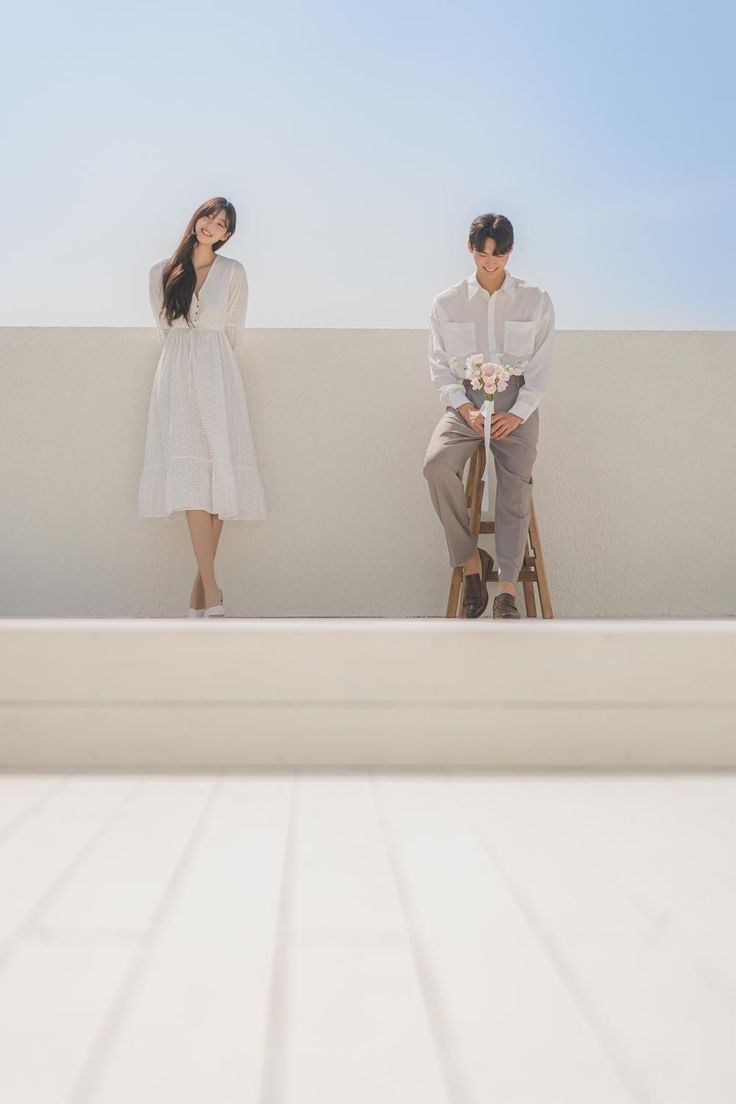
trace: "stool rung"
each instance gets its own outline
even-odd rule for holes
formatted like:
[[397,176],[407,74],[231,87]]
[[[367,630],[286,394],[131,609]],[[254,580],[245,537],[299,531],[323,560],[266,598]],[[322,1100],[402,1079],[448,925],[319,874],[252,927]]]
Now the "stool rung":
[[[522,567],[520,570],[518,577],[518,581],[523,582],[538,582],[538,576],[536,570],[530,568]],[[488,578],[489,581],[498,582],[499,578],[499,573],[498,569],[495,569],[489,573]]]

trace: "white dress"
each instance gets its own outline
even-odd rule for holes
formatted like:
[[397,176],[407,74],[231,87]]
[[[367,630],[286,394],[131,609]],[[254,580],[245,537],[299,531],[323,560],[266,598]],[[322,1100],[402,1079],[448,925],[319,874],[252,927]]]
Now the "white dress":
[[155,262],[149,270],[149,296],[162,347],[152,386],[148,416],[143,466],[138,492],[138,518],[165,518],[188,509],[202,509],[227,520],[254,520],[266,518],[264,491],[256,456],[243,384],[235,352],[245,322],[248,288],[245,268],[238,260],[216,254],[198,296],[193,295],[189,314],[191,325],[179,317],[170,325],[159,311],[163,303],[162,272],[168,258]]

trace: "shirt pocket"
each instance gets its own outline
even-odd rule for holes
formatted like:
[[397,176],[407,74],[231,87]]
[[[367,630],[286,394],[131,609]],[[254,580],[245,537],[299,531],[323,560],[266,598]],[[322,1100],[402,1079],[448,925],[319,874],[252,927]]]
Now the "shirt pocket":
[[478,351],[476,343],[475,322],[468,322],[446,321],[441,323],[441,328],[446,350],[449,356],[465,357],[473,354]]
[[504,332],[504,352],[510,355],[520,357],[529,357],[533,354],[536,331],[536,321],[506,321]]

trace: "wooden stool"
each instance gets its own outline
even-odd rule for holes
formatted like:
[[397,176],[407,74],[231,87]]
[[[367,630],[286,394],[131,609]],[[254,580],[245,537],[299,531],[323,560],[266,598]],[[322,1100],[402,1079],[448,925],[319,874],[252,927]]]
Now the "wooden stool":
[[[543,618],[552,618],[553,614],[533,501],[532,499],[530,514],[529,528],[523,564],[517,581],[522,583],[527,617],[537,617],[534,584],[538,587],[540,604]],[[465,488],[471,534],[495,533],[495,521],[481,522],[481,510],[484,482],[485,447],[482,441],[471,457]],[[464,572],[462,566],[453,567],[447,609],[447,617],[463,617]],[[489,581],[498,581],[499,570],[495,567],[489,576]]]

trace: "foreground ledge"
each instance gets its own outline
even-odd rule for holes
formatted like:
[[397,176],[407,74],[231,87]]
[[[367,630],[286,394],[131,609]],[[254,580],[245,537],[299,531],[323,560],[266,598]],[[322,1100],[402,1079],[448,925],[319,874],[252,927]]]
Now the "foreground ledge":
[[707,768],[736,767],[736,622],[729,620],[570,620],[505,622],[440,619],[227,619],[223,620],[7,619],[0,624],[0,768],[246,768],[250,767]]

